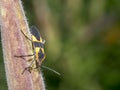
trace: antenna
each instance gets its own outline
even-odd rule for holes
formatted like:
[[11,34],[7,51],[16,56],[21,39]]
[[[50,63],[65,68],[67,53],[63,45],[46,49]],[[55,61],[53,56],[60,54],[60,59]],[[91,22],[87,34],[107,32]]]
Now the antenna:
[[49,70],[53,72],[58,75],[60,75],[60,73],[50,68],[43,65],[41,65],[41,67]]

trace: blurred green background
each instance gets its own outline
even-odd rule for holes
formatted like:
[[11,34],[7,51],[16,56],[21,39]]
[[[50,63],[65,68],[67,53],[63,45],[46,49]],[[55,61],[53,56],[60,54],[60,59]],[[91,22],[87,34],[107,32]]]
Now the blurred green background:
[[[42,70],[46,85],[47,90],[120,90],[120,0],[22,0],[24,8],[29,24],[29,26],[34,25],[38,27],[42,36],[46,40],[45,49],[47,57],[43,63],[43,65],[47,66],[61,73],[61,76],[59,76],[50,71],[43,69]],[[3,60],[1,57],[0,62],[0,83],[0,90],[7,90],[5,76],[5,72],[3,68]]]

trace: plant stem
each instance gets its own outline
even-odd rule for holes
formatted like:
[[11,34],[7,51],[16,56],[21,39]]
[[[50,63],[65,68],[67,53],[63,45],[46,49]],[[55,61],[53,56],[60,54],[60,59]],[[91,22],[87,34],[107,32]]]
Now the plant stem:
[[26,55],[32,53],[31,45],[29,41],[28,42],[22,34],[21,31],[22,30],[28,35],[26,36],[30,36],[30,34],[27,22],[23,9],[22,5],[20,0],[0,0],[0,15],[2,23],[1,34],[2,39],[2,43],[4,59],[5,69],[7,80],[9,90],[45,90],[44,82],[43,81],[42,74],[37,71],[38,70],[34,71],[34,70],[30,73],[27,71],[25,71],[25,73],[23,75],[21,74],[24,69],[30,65],[30,61],[29,63],[26,59],[28,58],[25,58],[25,60],[21,58],[17,58],[13,56],[18,55]]

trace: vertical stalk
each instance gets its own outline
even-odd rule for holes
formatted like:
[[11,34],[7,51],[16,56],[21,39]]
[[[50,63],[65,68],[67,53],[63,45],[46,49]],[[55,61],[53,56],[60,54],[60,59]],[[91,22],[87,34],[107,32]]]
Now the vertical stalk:
[[2,23],[1,33],[2,43],[4,58],[5,69],[7,80],[9,90],[45,90],[45,89],[42,76],[37,70],[35,71],[33,70],[30,75],[30,73],[26,71],[23,75],[21,74],[25,67],[29,66],[30,64],[31,63],[26,61],[27,58],[25,58],[25,60],[21,58],[17,58],[13,56],[18,55],[24,55],[31,54],[32,52],[30,41],[29,43],[22,34],[21,31],[22,30],[28,35],[26,36],[30,36],[30,34],[28,26],[26,19],[21,2],[20,0],[0,0],[0,16]]

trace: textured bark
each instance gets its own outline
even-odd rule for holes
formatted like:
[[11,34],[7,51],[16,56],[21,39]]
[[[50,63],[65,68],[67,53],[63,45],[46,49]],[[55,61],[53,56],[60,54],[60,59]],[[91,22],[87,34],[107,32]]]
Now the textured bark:
[[24,58],[26,59],[20,58],[16,58],[15,55],[27,55],[32,53],[31,44],[23,35],[21,32],[22,29],[27,35],[28,36],[30,36],[30,34],[28,26],[25,15],[23,10],[22,5],[20,0],[0,0],[0,15],[2,23],[1,34],[3,50],[4,58],[5,69],[7,80],[9,90],[45,90],[44,84],[42,76],[42,74],[38,72],[40,71],[34,70],[30,73],[27,71],[25,71],[25,73],[23,75],[21,74],[24,69],[24,68],[29,66],[31,62],[29,62],[26,60],[30,58]]

